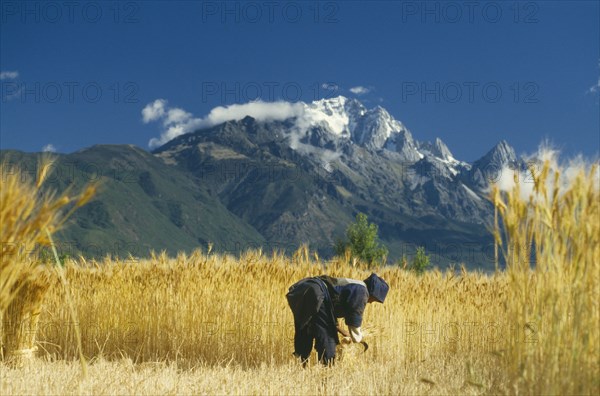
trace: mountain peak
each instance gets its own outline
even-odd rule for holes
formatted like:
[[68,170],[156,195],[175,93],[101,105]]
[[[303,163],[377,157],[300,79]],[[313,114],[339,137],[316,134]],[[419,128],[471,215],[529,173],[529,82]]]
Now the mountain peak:
[[516,155],[514,148],[509,145],[505,140],[501,140],[482,157],[473,163],[471,171],[471,182],[475,184],[478,188],[486,188],[491,180],[497,177],[498,173],[506,166],[515,166],[519,161]]
[[417,144],[410,133],[402,123],[394,118],[386,109],[379,105],[368,109],[358,100],[341,96],[333,98],[322,99],[306,104],[301,124],[303,126],[323,126],[328,133],[335,139],[341,139],[352,142],[367,149],[376,150],[386,149],[399,155],[401,160],[410,161],[416,161],[424,156],[417,151]]
[[445,161],[453,161],[454,157],[445,143],[438,137],[436,137],[433,143],[429,142],[423,142],[419,143],[418,148],[432,155]]
[[325,112],[326,114],[331,115],[334,113],[351,113],[350,116],[354,113],[364,113],[366,110],[365,106],[359,101],[355,99],[342,96],[338,96],[336,97],[319,99],[305,105],[309,108]]
[[489,160],[489,162],[502,166],[515,161],[517,158],[514,148],[508,144],[506,140],[502,140],[496,144],[483,158]]
[[328,98],[324,98],[316,100],[311,103],[316,104],[320,104],[324,105],[325,104],[329,104],[333,105],[336,104],[341,105],[343,106],[349,99],[343,95],[339,95],[339,96]]

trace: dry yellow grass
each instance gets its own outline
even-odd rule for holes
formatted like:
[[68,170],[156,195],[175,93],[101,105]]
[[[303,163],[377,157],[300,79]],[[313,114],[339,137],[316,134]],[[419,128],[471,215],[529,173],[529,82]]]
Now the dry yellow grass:
[[[508,270],[491,275],[432,271],[420,276],[390,266],[376,270],[391,285],[386,304],[369,304],[363,323],[370,349],[365,353],[352,344],[341,351],[334,368],[323,368],[313,360],[306,371],[292,358],[293,318],[284,298],[288,287],[302,277],[323,274],[364,279],[370,272],[338,261],[323,262],[303,248],[291,257],[251,250],[238,258],[198,252],[170,258],[162,253],[140,261],[107,258],[100,262],[78,260],[68,263],[66,272],[79,322],[73,323],[57,276],[52,278],[39,324],[40,358],[19,369],[0,364],[1,394],[499,394],[596,394],[600,391],[598,283],[600,259],[600,232],[597,220],[600,200],[594,168],[580,177],[554,183],[561,189],[544,199],[541,178],[536,182],[540,197],[522,200],[518,185],[508,192],[493,192],[506,233],[496,232],[508,259]],[[87,378],[81,378],[77,364],[75,327],[82,329],[83,353],[91,361]],[[522,254],[511,254],[535,241],[537,268],[533,270]]]

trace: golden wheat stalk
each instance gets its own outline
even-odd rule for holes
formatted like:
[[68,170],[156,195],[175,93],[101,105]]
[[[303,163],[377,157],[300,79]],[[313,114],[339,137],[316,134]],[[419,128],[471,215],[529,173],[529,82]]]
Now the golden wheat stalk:
[[[8,168],[8,162],[2,164],[2,188],[0,194],[1,233],[2,249],[0,261],[0,317],[2,324],[2,356],[9,359],[14,365],[20,365],[32,357],[37,348],[36,336],[40,313],[45,294],[52,283],[46,267],[40,266],[37,256],[39,246],[51,245],[57,257],[50,235],[61,227],[72,212],[92,198],[96,191],[94,186],[88,187],[81,195],[71,196],[68,191],[57,197],[55,192],[42,189],[52,167],[52,157],[44,156],[39,160],[37,177],[35,181],[25,179],[20,171],[5,172]],[[63,209],[73,204],[68,214],[63,214]]]
[[[600,270],[600,193],[598,185],[598,164],[593,164],[587,172],[583,165],[576,169],[566,169],[546,159],[539,174],[530,169],[534,184],[531,195],[527,197],[522,196],[520,183],[516,182],[510,190],[502,193],[496,185],[492,188],[491,199],[502,218],[503,234],[497,224],[494,233],[495,241],[503,248],[513,301],[508,306],[508,314],[515,319],[520,337],[513,337],[508,344],[512,362],[511,373],[516,386],[529,393],[580,393],[588,386],[594,387],[598,372],[597,357],[600,350],[598,328],[598,274]],[[544,330],[544,338],[535,338],[535,343],[523,342],[523,338],[539,333],[540,328]],[[565,378],[579,378],[579,381],[560,381]]]

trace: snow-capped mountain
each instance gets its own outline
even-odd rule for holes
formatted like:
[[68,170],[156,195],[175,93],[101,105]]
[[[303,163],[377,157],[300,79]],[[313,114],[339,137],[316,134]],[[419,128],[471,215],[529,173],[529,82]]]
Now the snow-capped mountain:
[[[301,102],[293,104],[295,111],[286,118],[269,117],[262,121],[247,115],[243,120],[225,122],[223,131],[215,139],[224,145],[248,145],[247,138],[253,136],[252,141],[259,144],[272,143],[284,144],[300,155],[307,158],[328,171],[333,169],[331,162],[336,161],[348,168],[361,173],[369,173],[365,168],[365,158],[384,159],[400,165],[403,173],[401,177],[406,187],[413,191],[431,182],[439,184],[443,181],[463,184],[464,188],[457,191],[468,191],[467,200],[474,200],[477,194],[483,195],[492,176],[490,170],[499,170],[517,160],[514,150],[503,140],[479,160],[471,164],[456,159],[445,143],[438,137],[432,142],[416,140],[407,127],[382,107],[366,108],[360,101],[342,96],[332,98],[322,99],[307,103]],[[169,156],[169,161],[176,161],[169,153],[173,152],[173,146],[188,146],[204,135],[192,133],[177,137],[155,151],[164,157]],[[228,136],[237,134],[241,124],[247,135],[235,142],[230,141]]]
[[391,151],[408,154],[406,160],[417,160],[422,158],[417,149],[411,134],[401,122],[393,118],[385,109],[380,106],[368,109],[356,99],[349,99],[342,96],[329,99],[322,99],[305,105],[305,115],[304,120],[313,121],[312,126],[318,125],[324,126],[334,135],[343,139],[347,139],[358,145],[371,149],[378,150],[384,148]]
[[[486,231],[494,214],[487,193],[489,168],[501,169],[517,158],[512,148],[505,142],[501,142],[481,159],[471,164],[456,159],[440,137],[431,142],[418,141],[408,129],[381,107],[367,108],[355,99],[337,97],[312,102],[295,104],[290,116],[264,119],[247,116],[178,136],[153,152],[167,164],[177,166],[193,173],[226,208],[255,229],[268,241],[284,241],[291,244],[308,242],[326,252],[357,212],[363,212],[379,225],[383,238],[394,245],[393,254],[401,254],[402,244],[430,246],[461,243],[478,244],[484,252],[491,238]],[[470,258],[460,257],[448,259],[475,262]]]
[[308,104],[304,104],[305,110],[302,119],[302,125],[319,126],[325,127],[332,135],[352,142],[360,146],[375,150],[384,149],[400,153],[405,160],[417,160],[424,157],[419,152],[410,132],[401,122],[393,118],[385,109],[380,106],[368,109],[356,99],[349,99],[343,96],[339,96],[334,98],[318,100]]
[[[391,157],[401,162],[416,162],[425,158],[429,161],[437,162],[446,167],[451,174],[455,175],[463,168],[469,168],[468,164],[455,159],[447,146],[439,137],[433,143],[416,141],[410,131],[399,121],[389,114],[387,110],[380,106],[368,109],[356,99],[350,99],[342,96],[329,99],[323,99],[307,104],[303,103],[304,109],[302,116],[297,118],[296,122],[302,132],[308,135],[307,140],[311,142],[322,141],[330,141],[336,148],[346,143],[354,144],[372,151],[383,151]],[[314,134],[318,135],[319,139],[314,139]]]

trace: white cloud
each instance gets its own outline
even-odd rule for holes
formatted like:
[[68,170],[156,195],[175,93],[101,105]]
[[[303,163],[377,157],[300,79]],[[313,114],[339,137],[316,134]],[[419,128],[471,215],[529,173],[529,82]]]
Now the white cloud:
[[340,87],[335,83],[331,82],[326,82],[328,83],[322,83],[321,86],[322,89],[328,91],[328,96],[330,97],[339,91]]
[[0,80],[13,80],[18,78],[19,74],[19,72],[17,71],[4,71],[0,72]]
[[[550,146],[549,143],[543,143],[535,154],[525,157],[526,162],[529,164],[529,169],[525,172],[504,167],[501,172],[497,184],[501,191],[511,191],[517,182],[519,184],[521,200],[527,201],[532,195],[535,200],[541,198],[534,190],[534,179],[531,172],[536,176],[541,173],[544,161],[548,161],[550,166],[550,175],[546,181],[546,189],[550,195],[554,188],[554,172],[558,170],[560,173],[560,186],[563,193],[571,185],[582,170],[588,176],[593,164],[598,165],[598,160],[587,159],[582,156],[577,156],[568,160],[565,162],[560,160],[560,154],[558,150]],[[600,188],[600,169],[596,167],[596,172],[592,177],[596,179],[596,188]]]
[[240,120],[247,116],[251,116],[261,122],[275,121],[279,121],[298,116],[303,113],[304,106],[300,103],[293,103],[280,101],[276,102],[262,102],[258,101],[244,104],[236,104],[224,107],[220,106],[213,109],[211,111],[204,120],[211,126],[216,125],[231,120]]
[[589,88],[589,92],[592,93],[600,92],[600,79],[599,77],[597,84]]
[[165,112],[165,106],[167,105],[167,101],[163,99],[158,99],[151,103],[147,104],[142,111],[143,122],[148,123],[156,120],[164,116]]
[[309,106],[301,102],[293,103],[280,101],[276,102],[265,102],[257,101],[244,104],[235,104],[228,106],[220,106],[212,109],[205,117],[199,118],[180,108],[168,108],[166,100],[160,99],[146,105],[142,112],[145,124],[152,121],[161,122],[163,129],[159,137],[150,139],[149,148],[156,148],[181,135],[200,129],[207,128],[229,121],[242,119],[247,116],[251,116],[259,122],[280,121],[291,119],[295,119],[294,126],[286,132],[291,148],[301,153],[318,157],[327,171],[332,171],[332,163],[342,155],[334,151],[302,143],[302,140],[312,126],[325,123],[334,131],[340,132],[348,125],[348,120],[333,115],[327,116],[317,108]]
[[164,123],[166,125],[174,125],[181,124],[189,122],[189,120],[193,118],[192,114],[185,111],[179,108],[168,109]]
[[351,93],[358,95],[362,95],[367,93],[370,92],[370,89],[363,86],[357,86],[349,89]]
[[198,129],[211,127],[232,120],[240,120],[247,116],[251,116],[260,122],[271,121],[279,121],[299,116],[303,113],[304,107],[301,103],[278,102],[263,102],[257,101],[244,104],[236,104],[228,106],[220,106],[213,109],[204,118],[196,118],[190,113],[180,108],[168,108],[166,99],[159,99],[145,106],[142,113],[144,123],[161,120],[163,125],[163,131],[159,138],[152,138],[149,142],[150,148],[155,148],[183,134],[192,132]]
[[52,144],[50,143],[43,146],[42,151],[45,152],[51,152],[53,153],[57,151],[56,147]]

